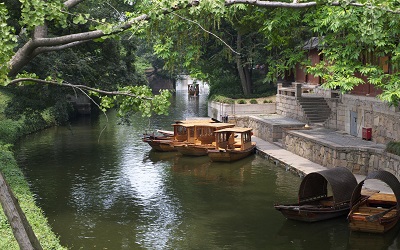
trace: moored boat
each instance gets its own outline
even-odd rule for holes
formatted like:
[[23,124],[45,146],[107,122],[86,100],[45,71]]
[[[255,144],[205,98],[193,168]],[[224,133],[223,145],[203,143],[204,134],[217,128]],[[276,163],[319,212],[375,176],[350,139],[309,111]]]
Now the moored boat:
[[[350,200],[354,189],[357,185],[357,181],[351,171],[343,167],[337,167],[329,169],[311,173],[305,176],[300,185],[298,196],[298,203],[285,205],[278,204],[274,205],[275,209],[281,212],[286,218],[296,220],[308,222],[314,222],[347,215],[350,210]],[[329,183],[330,189],[327,187]]]
[[196,123],[189,127],[188,128],[191,132],[188,133],[188,137],[187,141],[181,144],[174,146],[181,154],[191,156],[203,156],[207,155],[209,149],[215,149],[215,136],[214,131],[219,130],[225,128],[230,128],[235,126],[234,124],[226,123]]
[[154,150],[158,151],[167,152],[176,151],[175,146],[181,144],[186,141],[188,141],[191,130],[187,128],[194,127],[194,124],[201,123],[218,123],[214,120],[209,118],[191,118],[191,119],[176,121],[173,125],[173,131],[157,130],[160,135],[149,134],[145,134],[142,140],[150,145]]
[[[400,198],[400,183],[396,176],[395,176],[389,172],[382,170],[381,170],[370,173],[364,180],[360,182],[354,190],[351,200],[351,209],[348,215],[349,227],[351,231],[357,231],[375,233],[384,233],[393,228],[397,224],[400,217],[400,208],[399,204]],[[361,194],[361,192],[364,182],[371,179],[378,180],[388,185],[392,189],[393,193],[375,193],[369,196]]]
[[212,161],[221,162],[230,162],[238,160],[246,157],[250,155],[255,153],[256,143],[251,141],[252,128],[233,127],[231,128],[226,128],[215,131],[215,145],[214,149],[208,150],[208,155]]

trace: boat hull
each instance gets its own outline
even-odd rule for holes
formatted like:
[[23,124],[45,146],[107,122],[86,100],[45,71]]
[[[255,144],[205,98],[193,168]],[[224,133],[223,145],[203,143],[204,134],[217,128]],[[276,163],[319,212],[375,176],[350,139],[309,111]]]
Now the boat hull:
[[184,142],[180,142],[168,140],[143,140],[143,141],[148,143],[154,150],[162,152],[170,152],[177,151],[177,149],[175,147],[175,146],[180,145]]
[[254,144],[253,146],[249,148],[246,150],[218,150],[216,149],[212,150],[208,150],[208,155],[212,161],[217,162],[230,162],[239,160],[244,158],[255,153],[255,149],[256,147]]
[[206,156],[208,152],[209,149],[213,147],[210,146],[210,147],[198,145],[187,145],[183,144],[185,145],[179,145],[175,146],[175,149],[180,153],[183,155],[190,156]]
[[345,208],[335,209],[322,209],[314,208],[311,206],[308,208],[302,208],[297,205],[275,205],[275,209],[279,211],[288,219],[307,222],[315,222],[335,218],[347,215],[349,211],[349,206]]

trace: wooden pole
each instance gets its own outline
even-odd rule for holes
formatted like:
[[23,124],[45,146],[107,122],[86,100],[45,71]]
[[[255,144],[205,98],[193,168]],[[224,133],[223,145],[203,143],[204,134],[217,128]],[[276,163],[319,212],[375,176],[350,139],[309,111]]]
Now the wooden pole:
[[2,173],[0,171],[0,201],[4,212],[11,226],[14,236],[18,243],[21,250],[42,250],[40,243],[34,233],[21,208],[18,201],[13,194]]

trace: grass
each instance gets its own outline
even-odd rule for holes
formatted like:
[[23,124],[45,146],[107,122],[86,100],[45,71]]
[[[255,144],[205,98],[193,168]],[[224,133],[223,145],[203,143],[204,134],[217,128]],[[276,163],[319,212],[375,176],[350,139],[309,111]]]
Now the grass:
[[396,142],[392,141],[393,142],[389,142],[386,146],[386,151],[393,154],[398,155],[400,156],[400,142]]
[[[11,188],[27,218],[36,236],[41,244],[43,249],[66,249],[65,247],[61,246],[58,238],[52,230],[42,210],[36,205],[35,201],[23,174],[17,164],[12,152],[12,143],[22,134],[21,131],[22,121],[14,121],[6,118],[4,114],[4,107],[11,98],[12,96],[4,90],[0,89],[0,170],[5,177],[7,182]],[[10,226],[2,208],[0,211],[0,249],[20,249]]]

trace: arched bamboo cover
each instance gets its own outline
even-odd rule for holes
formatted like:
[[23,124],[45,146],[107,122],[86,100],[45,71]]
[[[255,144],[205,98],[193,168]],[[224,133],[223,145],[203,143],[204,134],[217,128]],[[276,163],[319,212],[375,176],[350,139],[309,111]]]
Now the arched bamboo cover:
[[311,173],[305,176],[301,183],[299,190],[299,203],[300,203],[320,198],[327,197],[328,193],[327,184],[329,183],[332,189],[334,206],[346,202],[350,201],[354,189],[357,185],[357,181],[351,171],[346,168],[342,167],[338,167],[330,169]]
[[351,202],[351,206],[352,206],[358,202],[361,198],[361,190],[365,181],[369,179],[376,179],[381,181],[385,183],[391,188],[395,195],[397,203],[397,209],[399,209],[400,193],[400,183],[396,176],[389,172],[384,170],[378,170],[367,175],[367,177],[356,186],[352,195]]

